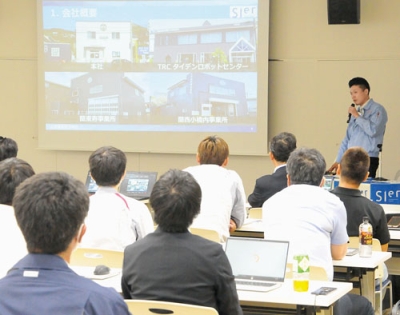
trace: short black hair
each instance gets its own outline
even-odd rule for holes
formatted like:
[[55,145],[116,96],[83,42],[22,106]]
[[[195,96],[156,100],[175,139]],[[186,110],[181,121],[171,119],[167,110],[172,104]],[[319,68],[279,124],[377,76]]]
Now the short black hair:
[[283,132],[273,137],[271,141],[270,148],[271,153],[272,153],[277,161],[281,162],[285,162],[289,159],[290,153],[296,149],[296,137],[291,133],[287,132]]
[[288,160],[287,165],[287,172],[290,177],[290,184],[304,184],[318,186],[320,185],[326,168],[326,163],[324,158],[320,152],[315,149],[303,148],[299,148],[292,152]]
[[17,143],[13,139],[0,136],[0,161],[7,159],[7,158],[16,157],[18,152],[18,147]]
[[21,183],[26,179],[36,174],[30,164],[23,160],[14,157],[3,160],[0,163],[0,204],[11,205],[17,186]]
[[27,248],[30,253],[58,254],[65,251],[79,231],[88,212],[89,202],[89,197],[83,183],[69,175],[61,172],[49,172],[35,175],[27,179],[21,184],[17,188],[13,201],[13,205],[17,222],[27,243]]
[[119,184],[124,174],[126,167],[127,159],[125,153],[118,149],[114,147],[110,146],[103,146],[92,153],[89,158],[89,162],[90,172],[97,185],[104,186],[115,186]]
[[199,214],[201,201],[201,189],[198,183],[190,173],[181,170],[171,169],[161,176],[154,186],[150,198],[150,204],[154,211],[154,220],[163,231],[174,233],[185,232],[192,223],[194,218]]
[[348,149],[344,154],[340,162],[341,171],[340,176],[344,178],[345,180],[355,184],[359,184],[363,182],[367,173],[369,169],[370,163],[370,159],[367,152],[363,148],[359,147],[354,147]]
[[352,79],[348,82],[349,88],[350,88],[355,85],[359,86],[362,90],[368,89],[368,95],[370,91],[370,86],[367,80],[361,77],[356,77]]

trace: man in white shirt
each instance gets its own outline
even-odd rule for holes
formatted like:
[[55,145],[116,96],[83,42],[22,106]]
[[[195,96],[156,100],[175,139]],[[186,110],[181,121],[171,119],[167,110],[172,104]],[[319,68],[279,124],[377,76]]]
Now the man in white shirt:
[[[333,259],[341,260],[346,255],[348,238],[346,227],[347,221],[346,209],[340,199],[329,192],[321,188],[324,182],[323,176],[326,168],[325,158],[315,149],[301,148],[292,152],[287,163],[288,187],[277,193],[266,201],[263,205],[263,213],[264,235],[265,239],[290,240],[289,255],[290,261],[295,253],[308,253],[310,260],[310,264],[322,267],[326,270],[329,280],[333,280]],[[334,308],[334,315],[360,314],[373,315],[374,311],[370,302],[362,296],[351,294],[347,294],[338,301]]]
[[87,231],[80,246],[87,247],[99,248],[123,251],[126,246],[154,231],[153,221],[150,212],[145,204],[132,198],[123,195],[118,192],[118,188],[126,172],[126,155],[119,149],[110,146],[106,146],[98,149],[92,153],[89,159],[90,172],[92,177],[96,182],[99,187],[95,194],[90,197],[90,208],[86,219]]
[[16,187],[22,182],[35,174],[31,166],[26,162],[20,159],[13,157],[4,160],[0,162],[0,252],[4,254],[1,255],[0,272],[0,278],[4,277],[9,269],[20,259],[27,254],[26,242],[16,221],[13,207],[11,206]]
[[245,202],[246,198],[242,181],[240,177],[235,171],[226,169],[229,159],[229,148],[227,143],[221,138],[217,136],[209,136],[199,143],[196,159],[200,165],[189,167],[183,170],[192,174],[201,187],[202,193],[202,198],[200,214],[195,219],[192,226],[198,228],[205,228],[215,230],[220,234],[220,241],[225,242],[230,232],[242,226],[246,216]]

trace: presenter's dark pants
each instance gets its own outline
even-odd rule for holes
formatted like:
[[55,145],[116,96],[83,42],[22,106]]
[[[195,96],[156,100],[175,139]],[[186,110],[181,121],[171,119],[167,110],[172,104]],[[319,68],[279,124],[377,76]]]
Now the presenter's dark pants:
[[369,177],[374,178],[376,177],[376,172],[378,168],[379,164],[379,158],[377,157],[370,157],[370,164],[369,173]]

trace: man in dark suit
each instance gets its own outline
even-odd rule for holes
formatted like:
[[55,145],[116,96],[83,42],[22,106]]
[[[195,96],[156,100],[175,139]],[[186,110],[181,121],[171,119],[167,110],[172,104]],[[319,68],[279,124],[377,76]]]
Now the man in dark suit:
[[269,155],[271,160],[275,167],[273,175],[265,175],[257,179],[253,193],[248,196],[248,201],[252,207],[262,207],[263,203],[277,192],[281,191],[283,188],[287,187],[287,182],[286,163],[289,157],[290,153],[296,149],[296,137],[292,134],[287,132],[283,132],[273,137],[270,146],[270,151]]
[[231,267],[224,251],[220,244],[190,233],[188,229],[196,215],[200,212],[201,196],[201,188],[192,175],[188,172],[177,170],[170,170],[157,181],[153,189],[150,199],[150,203],[154,211],[154,219],[158,226],[155,232],[150,234],[125,248],[122,279],[122,291],[125,299],[134,299],[157,300],[198,305],[211,307],[216,309],[220,315],[242,315]]

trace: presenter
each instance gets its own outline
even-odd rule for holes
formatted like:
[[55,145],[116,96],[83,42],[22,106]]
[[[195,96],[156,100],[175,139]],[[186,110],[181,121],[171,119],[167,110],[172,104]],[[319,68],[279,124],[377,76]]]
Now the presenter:
[[334,163],[327,171],[328,173],[335,174],[338,166],[345,151],[349,148],[357,146],[361,147],[366,150],[369,156],[370,160],[369,176],[375,179],[377,169],[379,165],[379,153],[382,148],[386,124],[388,120],[387,113],[384,107],[369,97],[370,86],[366,79],[359,77],[355,77],[348,82],[353,103],[348,110],[349,115],[347,122],[348,124],[345,136],[340,146],[338,154]]

